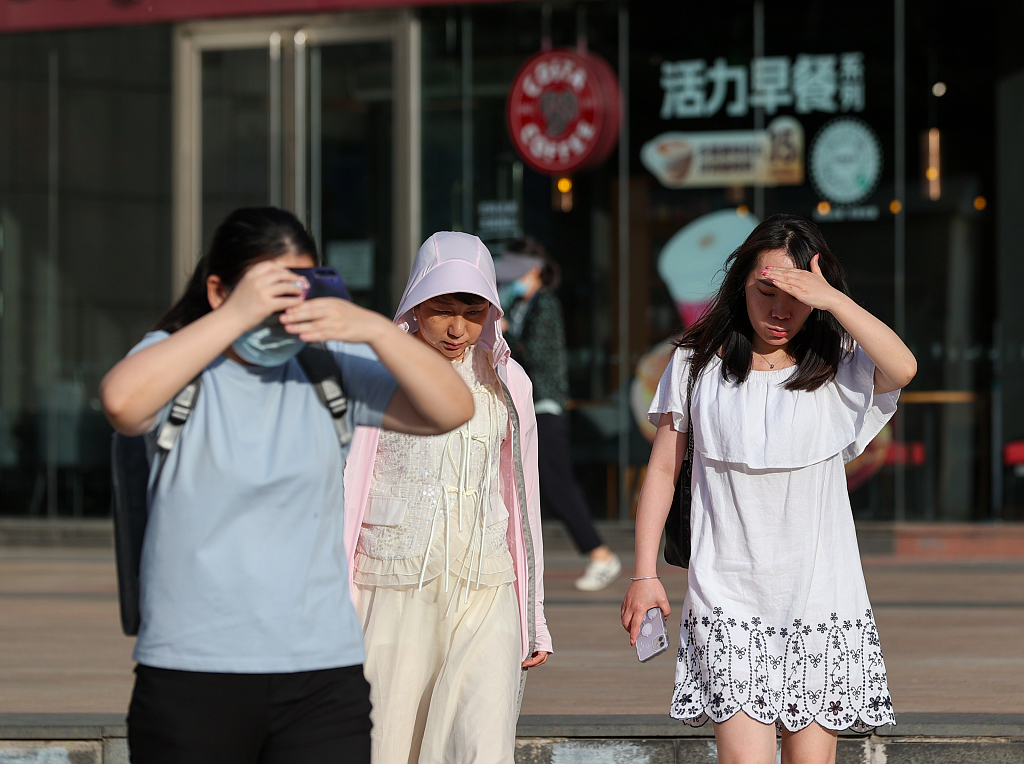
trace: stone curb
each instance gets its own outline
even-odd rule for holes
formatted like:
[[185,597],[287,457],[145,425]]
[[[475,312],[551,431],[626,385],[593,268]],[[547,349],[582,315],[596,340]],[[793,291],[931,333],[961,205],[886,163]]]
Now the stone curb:
[[[709,723],[701,727],[692,727],[663,715],[525,715],[520,717],[516,732],[519,738],[714,738],[713,726]],[[909,713],[897,713],[897,725],[888,725],[875,729],[869,737],[892,738],[921,737],[1024,738],[1024,714],[1004,713]],[[863,739],[868,735],[844,731],[840,736]]]
[[113,549],[113,525],[111,519],[84,519],[60,518],[51,520],[42,518],[8,518],[0,518],[0,547],[19,548],[25,547],[38,548]]
[[[537,715],[520,717],[517,733],[515,764],[594,764],[598,762],[629,762],[637,764],[705,764],[718,758],[711,724],[693,728],[662,715],[572,716]],[[1019,764],[1024,760],[1024,714],[950,714],[906,713],[897,715],[897,725],[879,728],[869,735],[841,732],[837,748],[836,764]]]
[[[660,715],[522,715],[517,726],[517,738],[714,738],[711,723],[695,728]],[[897,725],[877,728],[870,736],[887,738],[918,737],[1024,738],[1024,714],[1006,713],[922,713],[909,712],[897,714]],[[0,713],[0,740],[95,740],[126,735],[125,715],[118,714],[59,713]],[[843,737],[865,738],[869,736],[843,731]]]
[[[516,764],[591,764],[595,762],[630,761],[639,764],[687,764],[714,760],[716,755],[711,724],[696,729],[661,715],[533,715],[521,717],[517,729]],[[871,736],[841,733],[836,764],[914,764],[918,762],[977,762],[981,764],[1017,764],[1024,759],[1024,714],[965,714],[899,713],[897,726],[878,728]],[[125,718],[120,714],[0,714],[0,764],[20,764],[33,761],[75,764],[128,764]]]
[[21,740],[102,740],[108,738],[125,738],[127,733],[125,714],[57,713],[8,713],[0,715],[0,740],[6,741]]

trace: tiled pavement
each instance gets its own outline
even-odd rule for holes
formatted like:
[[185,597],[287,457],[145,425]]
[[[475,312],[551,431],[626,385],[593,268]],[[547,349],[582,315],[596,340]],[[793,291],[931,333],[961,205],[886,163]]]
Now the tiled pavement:
[[[865,558],[865,572],[884,651],[897,712],[1023,713],[1024,704],[1024,560],[934,560],[923,562],[894,556]],[[0,713],[69,712],[124,713],[131,688],[131,640],[120,634],[112,553],[105,549],[0,547]],[[531,671],[522,714],[665,714],[672,683],[673,659],[667,655],[640,665],[619,623],[618,610],[630,569],[628,556],[623,577],[601,592],[581,593],[571,583],[581,573],[582,561],[568,549],[555,528],[547,555],[547,615],[557,651],[546,666]],[[662,573],[677,616],[685,590],[685,572],[665,568]]]
[[[864,558],[865,576],[881,638],[891,690],[897,712],[945,712],[1024,713],[1024,560],[950,561],[913,561],[890,557]],[[552,550],[547,556],[546,611],[556,650],[548,665],[531,672],[522,713],[526,714],[576,713],[581,714],[666,714],[675,663],[667,654],[640,665],[619,622],[619,606],[628,581],[629,564],[620,579],[600,593],[577,592],[571,585],[583,564],[571,553]],[[663,567],[660,572],[674,610],[670,620],[678,630],[678,618],[686,587],[685,571]],[[672,632],[673,646],[678,644],[677,634]]]

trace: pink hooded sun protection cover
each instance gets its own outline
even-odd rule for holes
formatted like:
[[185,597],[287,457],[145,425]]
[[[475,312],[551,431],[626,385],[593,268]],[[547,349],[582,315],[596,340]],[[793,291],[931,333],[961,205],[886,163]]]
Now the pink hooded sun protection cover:
[[419,329],[412,309],[427,300],[445,294],[461,292],[479,295],[491,303],[491,309],[479,340],[492,349],[495,362],[503,364],[510,352],[501,332],[501,319],[503,315],[496,286],[494,264],[489,251],[478,237],[460,232],[438,232],[429,237],[420,248],[412,267],[412,271],[395,317],[395,324],[409,333],[414,333]]
[[[412,309],[423,302],[443,294],[460,293],[477,294],[492,304],[478,342],[491,349],[495,370],[511,401],[509,430],[502,445],[499,471],[502,497],[509,511],[508,541],[516,574],[515,588],[519,607],[524,660],[536,651],[553,652],[543,610],[543,555],[537,458],[537,432],[531,382],[522,367],[510,357],[510,350],[502,335],[501,322],[502,313],[496,287],[494,264],[488,249],[476,236],[454,232],[438,232],[429,237],[419,250],[394,321],[403,330],[414,334],[418,327]],[[373,476],[379,433],[377,428],[357,427],[345,472],[345,541],[348,563],[351,570]],[[352,584],[353,602],[358,602],[359,590]]]

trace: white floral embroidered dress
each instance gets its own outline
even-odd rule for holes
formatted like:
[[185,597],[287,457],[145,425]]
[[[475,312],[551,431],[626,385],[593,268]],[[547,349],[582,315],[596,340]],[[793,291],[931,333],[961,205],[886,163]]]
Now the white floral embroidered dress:
[[507,540],[508,512],[500,495],[499,470],[500,447],[508,427],[508,414],[488,349],[474,345],[453,366],[474,394],[475,414],[469,422],[450,433],[428,437],[381,431],[370,492],[354,560],[356,584],[375,586],[420,586],[443,574],[454,603],[455,590],[499,585],[516,580]]
[[[693,389],[694,448],[691,564],[688,574],[689,588],[684,602],[671,715],[692,725],[724,721],[739,711],[764,723],[779,722],[793,732],[815,721],[825,728],[861,731],[895,722],[879,640],[863,577],[843,464],[859,454],[894,414],[899,391],[876,396],[873,391],[874,362],[858,347],[842,363],[835,380],[813,392],[785,390],[784,385],[797,368],[750,372],[744,384],[724,381],[717,357],[704,369]],[[662,413],[672,413],[674,429],[687,432],[686,397],[689,350],[676,350],[659,384],[648,415],[656,425]]]

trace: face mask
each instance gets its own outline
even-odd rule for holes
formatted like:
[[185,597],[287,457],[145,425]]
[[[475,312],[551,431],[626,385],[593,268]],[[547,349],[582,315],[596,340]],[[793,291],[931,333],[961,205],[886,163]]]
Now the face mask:
[[307,344],[294,335],[287,333],[280,322],[278,314],[273,314],[258,326],[242,335],[232,343],[232,347],[241,359],[248,363],[264,367],[280,366],[298,354]]
[[503,286],[499,292],[499,297],[502,309],[507,312],[515,301],[525,295],[527,289],[527,285],[522,279],[518,279]]

